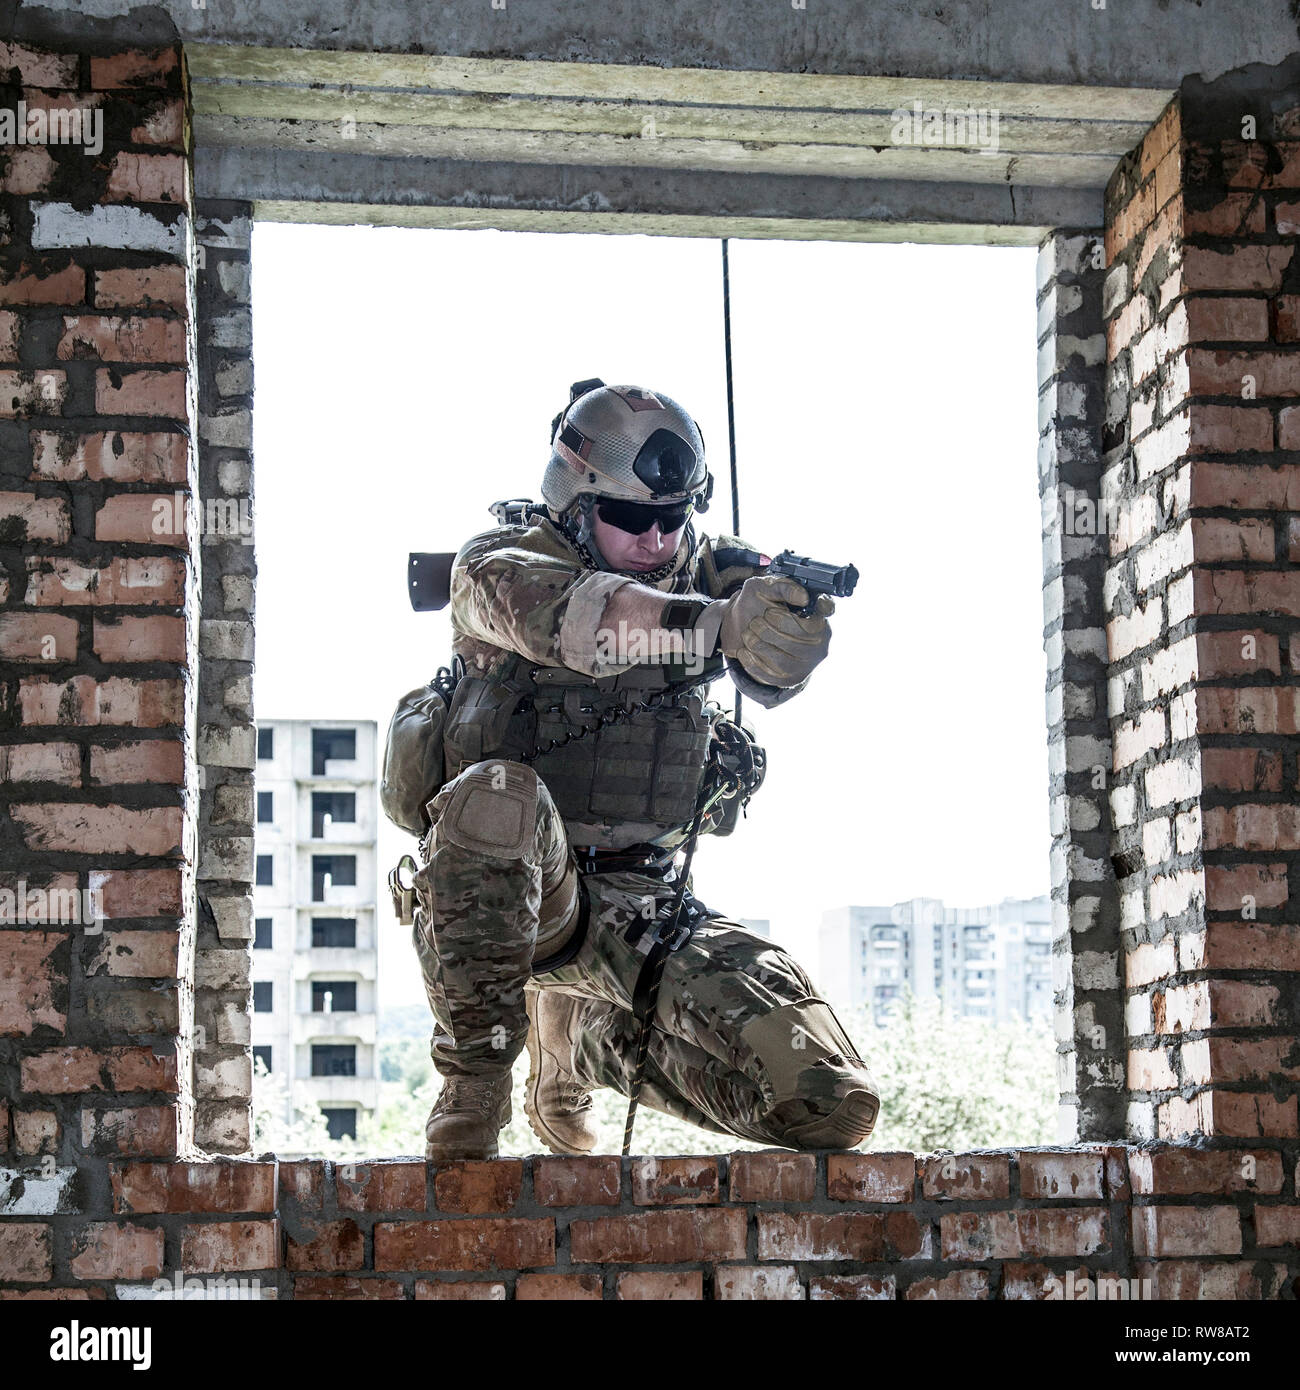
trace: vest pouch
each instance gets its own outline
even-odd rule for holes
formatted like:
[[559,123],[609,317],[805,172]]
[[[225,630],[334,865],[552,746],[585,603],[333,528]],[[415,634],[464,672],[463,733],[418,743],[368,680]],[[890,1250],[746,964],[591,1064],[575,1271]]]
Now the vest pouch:
[[443,782],[444,764],[443,736],[448,707],[443,694],[431,683],[408,693],[401,698],[390,721],[385,748],[380,793],[381,807],[391,822],[414,836],[421,837],[429,827],[424,805],[436,794]]
[[507,727],[525,693],[512,682],[465,676],[459,681],[447,715],[443,738],[447,781],[469,766],[492,756],[507,758],[514,756],[506,744]]

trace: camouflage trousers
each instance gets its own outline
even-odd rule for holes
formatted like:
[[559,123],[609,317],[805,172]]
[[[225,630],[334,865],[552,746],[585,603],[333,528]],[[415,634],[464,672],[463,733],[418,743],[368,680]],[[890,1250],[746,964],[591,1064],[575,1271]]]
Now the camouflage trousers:
[[[574,998],[579,1012],[574,1072],[585,1085],[630,1094],[638,1037],[632,993],[645,958],[630,938],[650,929],[656,904],[670,901],[675,885],[635,871],[583,875],[589,910],[586,938],[572,960],[539,974],[532,969],[570,935],[578,909],[578,871],[561,819],[543,783],[526,766],[505,762],[476,763],[442,789],[430,806],[434,821],[416,884],[414,939],[436,1025],[430,1053],[443,1076],[494,1074],[514,1063],[527,1038],[526,989],[557,990]],[[641,1095],[642,1104],[711,1130],[766,1143],[789,1143],[788,1131],[831,1113],[851,1091],[877,1091],[866,1065],[802,967],[783,949],[725,918],[698,925],[690,940],[666,958]]]

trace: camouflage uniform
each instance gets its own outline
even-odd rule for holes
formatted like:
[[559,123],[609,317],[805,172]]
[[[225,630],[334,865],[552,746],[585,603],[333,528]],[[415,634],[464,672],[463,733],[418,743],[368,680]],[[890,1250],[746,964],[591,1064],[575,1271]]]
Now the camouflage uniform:
[[[431,1051],[443,1076],[486,1076],[511,1065],[527,1038],[524,989],[559,990],[582,1001],[580,1042],[573,1069],[585,1085],[629,1093],[638,1038],[631,1000],[656,915],[673,897],[676,881],[649,861],[641,868],[588,871],[587,847],[661,849],[685,838],[685,824],[626,826],[615,816],[596,823],[584,816],[576,855],[571,828],[547,785],[547,764],[562,771],[580,745],[537,758],[537,771],[518,760],[499,722],[492,733],[458,727],[455,702],[446,733],[448,781],[429,805],[432,827],[421,846],[425,864],[416,877],[415,941],[436,1026]],[[830,1113],[850,1090],[875,1089],[864,1063],[801,967],[783,949],[716,914],[666,959],[642,1096],[644,1104],[717,1132],[788,1145],[791,1130]],[[628,670],[591,641],[609,595],[633,577],[593,569],[557,527],[543,520],[530,527],[505,527],[470,541],[458,555],[451,582],[454,647],[471,676],[507,681],[515,658],[600,679]],[[670,594],[727,595],[756,570],[726,564],[745,544],[732,538],[697,545],[689,532],[666,571],[634,576]],[[758,685],[733,664],[732,676],[745,693],[773,705],[792,693]],[[587,934],[573,958],[540,972],[535,969],[575,939],[584,905]],[[594,766],[626,770],[624,763],[605,761]]]

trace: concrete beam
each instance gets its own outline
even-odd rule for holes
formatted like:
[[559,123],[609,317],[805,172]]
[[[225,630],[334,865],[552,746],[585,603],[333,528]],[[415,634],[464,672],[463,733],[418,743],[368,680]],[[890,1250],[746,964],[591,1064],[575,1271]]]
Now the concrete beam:
[[678,235],[1036,245],[1053,226],[1101,227],[1101,194],[1094,189],[1054,189],[773,174],[758,176],[734,173],[424,159],[287,149],[200,146],[196,151],[195,183],[199,197],[239,197],[254,202],[254,216],[274,220],[549,231],[614,232]]
[[405,0],[222,0],[197,9],[193,0],[61,0],[18,9],[16,37],[42,37],[58,31],[91,37],[97,20],[106,35],[160,40],[170,31],[189,42],[365,52],[801,74],[837,74],[1094,86],[1174,88],[1186,74],[1209,79],[1250,64],[1273,65],[1300,49],[1295,8],[1289,0],[1113,0],[1100,10],[1083,0],[1067,5],[1031,0],[946,0],[942,6],[915,6],[904,0],[805,0],[800,10],[783,0],[760,5],[753,0],[610,0],[578,5],[561,0],[503,0],[499,10],[487,2],[410,4]]

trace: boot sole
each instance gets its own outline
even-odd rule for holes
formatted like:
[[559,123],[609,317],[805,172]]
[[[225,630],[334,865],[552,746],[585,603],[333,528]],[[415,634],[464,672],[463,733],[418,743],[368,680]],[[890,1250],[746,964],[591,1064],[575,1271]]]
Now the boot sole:
[[869,1138],[878,1118],[880,1106],[879,1097],[867,1091],[854,1091],[845,1097],[837,1108],[828,1116],[811,1122],[787,1133],[787,1139],[795,1141],[800,1147],[807,1149],[853,1150]]

